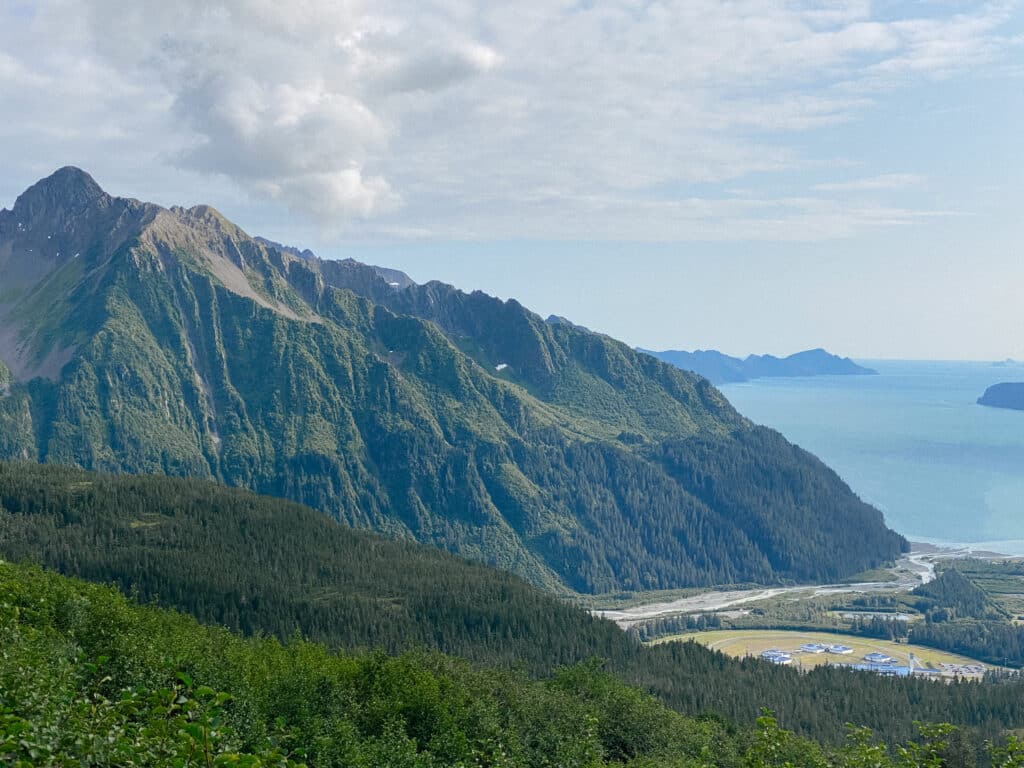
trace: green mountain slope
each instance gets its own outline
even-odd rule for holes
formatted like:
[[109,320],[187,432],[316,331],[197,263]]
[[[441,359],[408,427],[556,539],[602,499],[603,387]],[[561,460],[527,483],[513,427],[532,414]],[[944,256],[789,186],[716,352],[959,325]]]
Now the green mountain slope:
[[763,705],[774,710],[784,725],[825,743],[841,743],[847,721],[868,725],[890,744],[913,737],[915,720],[955,722],[989,738],[1010,727],[1024,727],[1024,700],[1020,685],[959,683],[944,685],[925,680],[893,680],[826,667],[806,675],[757,660],[737,661],[693,643],[643,646],[609,622],[597,619],[510,574],[460,560],[433,548],[347,529],[308,508],[203,481],[160,477],[104,476],[64,467],[0,463],[0,559],[38,563],[70,575],[115,585],[141,599],[185,611],[206,623],[285,640],[297,634],[343,649],[439,650],[494,667],[519,669],[534,677],[552,674],[556,668],[600,658],[619,679],[641,687],[678,712],[724,718],[745,726],[753,725]]
[[729,582],[840,578],[893,558],[905,544],[823,464],[739,416],[712,385],[610,339],[571,325],[546,323],[520,305],[434,283],[419,286],[354,262],[322,262],[252,239],[209,207],[170,209],[107,196],[81,170],[63,169],[20,196],[12,211],[0,211],[1,359],[12,372],[0,398],[0,458],[23,458],[117,472],[151,472],[207,478],[308,504],[354,526],[417,539],[508,569],[550,589],[601,592]]
[[462,560],[431,547],[346,528],[308,507],[202,481],[154,476],[106,476],[65,467],[0,462],[0,558],[38,563],[76,577],[116,585],[124,592],[188,612],[203,621],[251,634],[267,632],[285,640],[295,632],[335,647],[384,649],[389,652],[429,648],[492,664],[524,666],[537,674],[593,657],[626,658],[640,647],[612,623],[576,609],[508,573]]
[[[907,768],[975,766],[976,745],[970,733],[947,726],[922,726],[920,739],[890,751],[863,729],[854,730],[843,749],[829,749],[780,729],[772,717],[760,717],[755,728],[736,728],[719,720],[685,718],[589,664],[563,670],[541,681],[520,674],[472,667],[452,657],[420,653],[391,658],[379,653],[337,654],[303,641],[244,640],[169,611],[135,605],[110,588],[88,585],[31,568],[0,564],[0,754],[6,766],[274,766],[285,768],[435,768],[439,766],[486,766],[520,768],[631,766],[635,768],[769,768],[776,765],[809,768]],[[1024,744],[1010,735],[986,746],[983,764],[1009,768],[1024,766]]]
[[[521,674],[481,669],[438,655],[412,655],[391,659],[381,654],[335,655],[309,643],[239,639],[222,630],[206,628],[179,614],[134,605],[111,589],[0,563],[0,761],[11,766],[335,766],[347,768],[430,768],[436,766],[500,766],[504,768],[575,765],[596,768],[607,765],[677,766],[713,754],[715,766],[757,765],[742,759],[748,737],[731,734],[721,724],[685,718],[594,668],[568,669],[545,681],[532,681]],[[785,756],[814,758],[822,766],[821,749],[778,732]]]
[[[591,664],[561,670],[542,681],[518,673],[481,668],[435,654],[409,654],[393,659],[378,653],[336,654],[304,641],[244,640],[169,611],[135,605],[110,588],[86,584],[35,569],[0,563],[0,759],[6,765],[39,768],[75,765],[120,768],[127,766],[277,766],[281,768],[437,768],[441,766],[491,766],[495,768],[531,768],[627,766],[634,768],[768,768],[773,765],[818,768],[974,766],[972,736],[949,726],[922,726],[919,740],[891,752],[859,728],[841,750],[827,749],[780,729],[773,717],[760,717],[755,728],[736,729],[718,720],[685,718]],[[1011,737],[985,750],[986,764],[1015,768],[1024,765],[1024,746]]]

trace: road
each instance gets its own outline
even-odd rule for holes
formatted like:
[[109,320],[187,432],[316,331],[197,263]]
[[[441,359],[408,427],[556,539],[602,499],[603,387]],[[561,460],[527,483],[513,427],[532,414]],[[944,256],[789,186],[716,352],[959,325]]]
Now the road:
[[848,593],[907,592],[935,578],[934,552],[911,552],[894,565],[898,578],[894,581],[764,588],[744,590],[714,590],[672,601],[650,603],[617,610],[594,610],[593,614],[616,621],[623,629],[649,619],[677,615],[713,612],[743,606],[784,595],[800,595],[808,597]]

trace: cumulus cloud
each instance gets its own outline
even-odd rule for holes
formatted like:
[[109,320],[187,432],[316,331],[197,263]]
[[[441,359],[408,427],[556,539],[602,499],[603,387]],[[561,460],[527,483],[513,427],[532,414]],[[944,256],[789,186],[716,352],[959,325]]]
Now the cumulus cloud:
[[378,176],[365,178],[358,167],[328,172],[282,175],[276,180],[255,179],[254,190],[268,197],[285,201],[293,211],[308,213],[324,221],[329,221],[341,212],[357,215],[365,218],[392,210],[400,206],[401,200],[386,180]]
[[[44,0],[31,6],[0,8],[0,105],[18,119],[0,126],[0,136],[22,137],[35,166],[63,162],[129,164],[148,179],[165,174],[176,189],[203,178],[210,192],[224,193],[224,183],[252,198],[278,204],[339,229],[364,235],[433,232],[440,236],[635,237],[641,229],[654,239],[700,236],[702,215],[711,231],[731,216],[750,225],[722,228],[723,232],[769,231],[769,216],[749,217],[753,203],[699,201],[691,187],[783,173],[812,163],[798,137],[856,120],[888,93],[915,78],[944,77],[1003,60],[1014,41],[1000,31],[1011,13],[1005,4],[971,3],[950,11],[883,19],[868,1],[698,0],[486,3],[473,0],[295,0],[185,0],[173,4]],[[914,183],[911,174],[885,174],[876,178],[818,185],[816,192],[880,191]],[[788,211],[797,203],[805,220],[833,222],[811,230],[836,232],[838,214],[782,194],[773,220],[792,223]],[[907,212],[848,211],[852,227],[913,219]]]
[[499,56],[485,45],[452,29],[425,30],[396,17],[378,17],[361,3],[310,2],[288,3],[234,0],[213,5],[193,0],[157,8],[119,1],[90,5],[88,21],[101,57],[149,78],[172,95],[171,113],[195,138],[173,160],[185,167],[230,178],[254,194],[280,200],[293,209],[324,220],[374,216],[401,206],[401,196],[379,171],[390,140],[401,127],[401,111],[391,101],[405,92],[430,93],[454,87],[495,67]]

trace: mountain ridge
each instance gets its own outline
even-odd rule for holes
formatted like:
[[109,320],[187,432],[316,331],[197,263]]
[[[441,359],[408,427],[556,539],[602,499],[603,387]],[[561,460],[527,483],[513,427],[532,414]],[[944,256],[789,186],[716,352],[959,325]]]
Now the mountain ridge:
[[641,350],[681,369],[694,372],[707,378],[715,384],[744,382],[754,378],[771,377],[790,377],[828,375],[877,375],[878,371],[858,365],[849,358],[832,354],[820,347],[795,353],[783,358],[770,355],[749,355],[745,358],[732,357],[716,350],[697,350],[693,352],[678,350],[651,351]]
[[[45,274],[25,273],[0,314],[1,358],[12,371],[7,393],[0,401],[0,457],[70,464],[108,472],[157,473],[208,478],[305,503],[352,525],[424,541],[514,572],[550,589],[597,592],[745,581],[834,579],[890,559],[907,545],[831,471],[775,434],[744,419],[709,382],[574,325],[548,323],[520,304],[434,282],[394,286],[389,274],[353,261],[329,262],[290,253],[256,240],[209,207],[173,208],[86,194],[86,207],[41,208],[35,219],[0,212],[0,276],[29,259],[29,248],[46,248]],[[59,200],[68,179],[89,192],[87,180],[64,170],[40,183]],[[58,259],[50,230],[58,220],[81,256]],[[734,468],[744,466],[763,488],[753,488]],[[857,548],[845,540],[857,530]],[[714,463],[714,478],[701,470]]]

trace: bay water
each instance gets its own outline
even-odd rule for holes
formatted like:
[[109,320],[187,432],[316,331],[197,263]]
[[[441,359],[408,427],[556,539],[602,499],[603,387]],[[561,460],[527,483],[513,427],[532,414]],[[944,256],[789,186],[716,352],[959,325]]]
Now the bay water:
[[775,428],[793,442],[815,454],[836,471],[862,499],[883,511],[888,525],[914,541],[959,545],[1024,556],[1024,412],[982,406],[975,403],[989,385],[1004,381],[1024,381],[1024,366],[1016,364],[871,360],[859,362],[880,372],[878,376],[834,376],[758,379],[720,387],[737,409],[751,420]]

